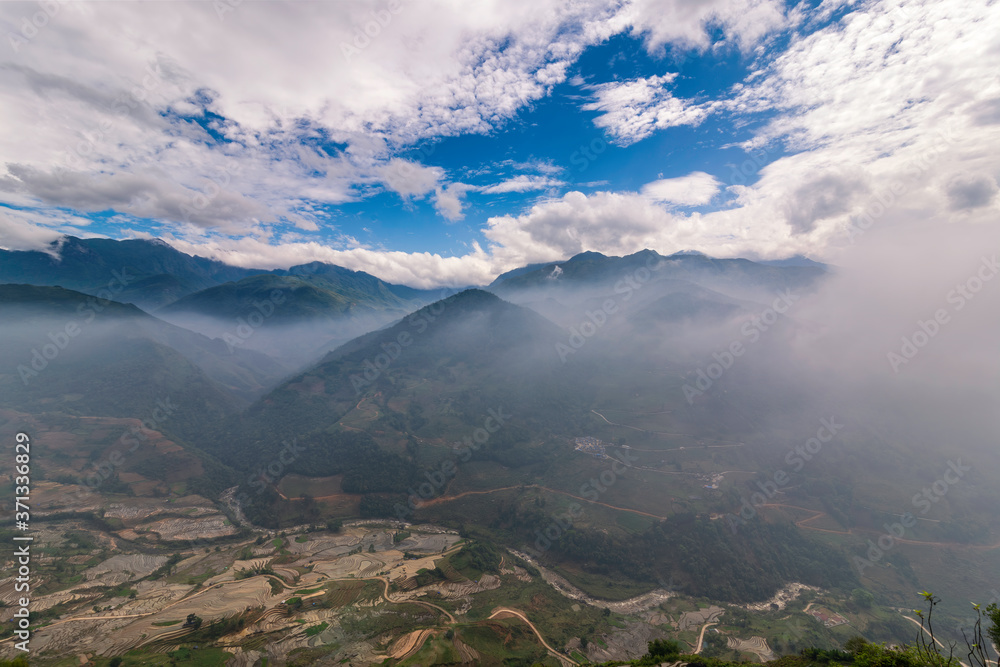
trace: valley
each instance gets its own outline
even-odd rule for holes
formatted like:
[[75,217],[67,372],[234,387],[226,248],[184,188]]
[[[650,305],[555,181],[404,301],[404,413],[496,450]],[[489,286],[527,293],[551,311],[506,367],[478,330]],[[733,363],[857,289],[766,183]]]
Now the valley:
[[[854,635],[887,642],[910,641],[914,589],[948,590],[936,616],[944,637],[955,638],[966,619],[965,603],[982,597],[1000,563],[1000,527],[995,516],[997,455],[972,423],[963,440],[942,442],[940,428],[888,393],[865,402],[833,385],[817,385],[788,350],[819,335],[809,322],[785,316],[736,365],[716,352],[741,339],[757,305],[791,285],[805,298],[822,273],[647,252],[617,259],[590,253],[567,261],[557,283],[546,265],[485,290],[469,289],[422,306],[405,305],[425,297],[332,267],[245,277],[183,296],[151,313],[114,301],[25,384],[16,370],[88,297],[60,287],[0,287],[0,311],[16,325],[1,352],[11,372],[0,373],[0,439],[28,431],[33,443],[32,521],[35,529],[33,636],[37,664],[184,664],[432,664],[443,662],[574,664],[638,659],[652,640],[676,640],[692,652],[717,658],[764,661],[808,647],[835,648]],[[587,337],[579,333],[596,304],[614,300],[617,280],[649,274]],[[282,293],[256,327],[235,335],[245,309]],[[1,618],[14,614],[13,577],[0,580]],[[697,373],[721,357],[729,366],[707,385]],[[345,299],[369,299],[369,306],[345,309]]]
[[[471,658],[482,664],[501,664],[513,654],[548,664],[572,665],[591,660],[628,659],[646,638],[673,636],[688,640],[699,653],[708,628],[721,625],[728,635],[744,635],[746,614],[738,607],[713,607],[702,613],[697,602],[673,591],[663,590],[611,604],[588,596],[523,553],[499,550],[436,525],[357,520],[330,528],[306,525],[275,532],[252,531],[225,537],[192,528],[183,547],[174,541],[169,554],[148,543],[124,539],[90,523],[68,518],[52,518],[37,535],[38,548],[57,555],[45,558],[35,585],[59,590],[36,596],[32,610],[41,618],[32,636],[36,664],[71,665],[61,655],[102,665],[119,655],[134,661],[198,654],[210,664],[253,664],[261,660],[286,664],[420,664],[427,659]],[[801,588],[780,605],[784,613],[805,606]],[[213,511],[206,499],[188,498],[186,506],[203,514]],[[9,581],[0,590],[0,599],[9,603],[15,594]],[[774,624],[766,604],[755,623]],[[578,629],[585,626],[591,641],[581,643]],[[137,521],[146,526],[159,514],[152,512]],[[810,598],[831,600],[820,591],[807,591]],[[66,567],[80,574],[65,579]],[[0,650],[8,651],[10,639],[0,643]],[[729,625],[726,615],[744,620]]]

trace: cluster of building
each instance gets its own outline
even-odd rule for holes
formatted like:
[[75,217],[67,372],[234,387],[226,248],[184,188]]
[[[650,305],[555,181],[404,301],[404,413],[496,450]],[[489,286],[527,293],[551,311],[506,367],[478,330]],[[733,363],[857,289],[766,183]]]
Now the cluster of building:
[[584,452],[598,458],[606,458],[606,449],[604,444],[596,438],[592,437],[580,437],[575,439],[575,450]]
[[840,615],[824,609],[816,609],[806,612],[821,622],[828,628],[834,627],[848,623],[847,619]]

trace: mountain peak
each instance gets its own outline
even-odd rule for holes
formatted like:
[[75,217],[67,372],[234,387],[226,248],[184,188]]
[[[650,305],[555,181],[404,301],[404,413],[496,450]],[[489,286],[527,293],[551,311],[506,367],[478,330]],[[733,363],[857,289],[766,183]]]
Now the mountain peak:
[[607,257],[599,252],[591,251],[585,251],[570,258],[567,262],[606,259]]
[[709,256],[704,253],[700,251],[694,250],[682,250],[674,253],[668,256],[669,258],[680,257],[697,257],[708,258]]
[[464,307],[479,307],[492,306],[506,303],[505,301],[494,294],[478,288],[469,288],[437,302],[443,305],[456,305]]

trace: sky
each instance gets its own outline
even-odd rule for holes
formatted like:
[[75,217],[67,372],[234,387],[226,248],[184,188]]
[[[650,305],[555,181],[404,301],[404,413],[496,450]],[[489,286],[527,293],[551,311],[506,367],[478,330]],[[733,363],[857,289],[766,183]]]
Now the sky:
[[800,255],[838,264],[876,229],[904,238],[911,228],[944,248],[957,234],[981,235],[997,224],[1000,158],[1000,2],[981,0],[809,0],[574,0],[301,2],[0,2],[0,248],[46,249],[61,236],[162,239],[181,251],[258,269],[281,268],[318,260],[368,272],[391,282],[426,288],[487,284],[500,273],[526,264],[562,260],[588,250],[616,256],[650,248],[664,254],[693,249],[717,257],[777,259]]

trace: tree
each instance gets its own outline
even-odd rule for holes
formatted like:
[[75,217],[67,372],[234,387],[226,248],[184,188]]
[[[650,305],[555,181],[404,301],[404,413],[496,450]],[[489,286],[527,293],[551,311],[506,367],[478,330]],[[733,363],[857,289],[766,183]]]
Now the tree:
[[190,627],[195,630],[199,629],[202,623],[202,619],[194,613],[190,613],[187,617],[185,622],[182,627]]
[[[970,639],[963,628],[962,632],[968,649],[969,664],[975,667],[989,667],[991,663],[987,647],[990,642],[995,647],[1000,646],[1000,608],[994,603],[987,606],[984,614],[980,604],[973,604],[977,616]],[[983,634],[982,622],[984,617],[993,624],[986,631],[986,635]],[[995,664],[1000,667],[1000,656]]]
[[869,642],[862,636],[852,636],[844,645],[844,649],[853,655],[858,655],[861,651]]
[[668,658],[672,660],[680,653],[680,646],[678,642],[674,640],[656,639],[647,643],[649,657],[658,658]]
[[852,600],[860,607],[866,609],[870,608],[874,602],[874,596],[870,591],[860,588],[852,590]]

